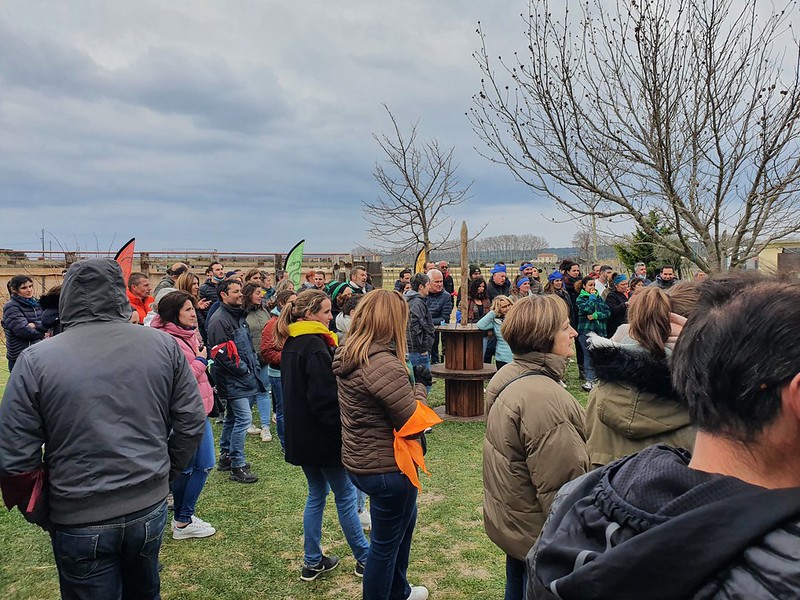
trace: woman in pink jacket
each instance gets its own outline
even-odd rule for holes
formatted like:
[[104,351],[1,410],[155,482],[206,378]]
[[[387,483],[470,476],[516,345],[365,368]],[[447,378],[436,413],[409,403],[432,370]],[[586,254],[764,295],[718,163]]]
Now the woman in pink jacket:
[[[205,349],[197,330],[196,301],[192,295],[183,291],[176,291],[168,294],[159,300],[157,308],[157,315],[151,323],[152,327],[160,329],[174,338],[186,357],[197,380],[206,415],[210,412],[213,406],[213,391],[206,372],[207,362]],[[217,532],[215,528],[194,514],[195,505],[201,493],[210,472],[216,463],[213,435],[210,420],[206,418],[205,431],[195,454],[183,473],[172,484],[172,491],[174,499],[174,518],[172,522],[173,539],[201,538],[210,536]]]

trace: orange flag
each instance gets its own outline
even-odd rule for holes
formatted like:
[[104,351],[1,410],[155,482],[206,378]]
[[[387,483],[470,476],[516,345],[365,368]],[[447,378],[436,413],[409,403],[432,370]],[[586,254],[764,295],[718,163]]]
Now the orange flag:
[[135,238],[132,238],[118,251],[115,257],[115,261],[117,261],[121,268],[126,286],[132,271],[134,254]]
[[394,451],[396,463],[401,472],[405,474],[416,488],[421,491],[421,486],[417,471],[417,467],[421,468],[425,473],[429,475],[425,465],[421,443],[415,439],[407,439],[408,437],[420,434],[429,428],[442,422],[442,420],[430,407],[417,400],[417,407],[414,413],[399,431],[394,430]]

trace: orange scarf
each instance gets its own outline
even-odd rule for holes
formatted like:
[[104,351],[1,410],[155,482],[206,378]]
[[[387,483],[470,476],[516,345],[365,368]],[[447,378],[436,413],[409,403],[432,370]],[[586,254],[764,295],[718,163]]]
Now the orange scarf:
[[401,472],[406,475],[414,486],[421,491],[421,486],[417,471],[417,467],[421,468],[426,474],[430,475],[426,468],[421,443],[415,439],[407,439],[407,437],[420,434],[428,428],[441,423],[442,419],[429,407],[417,400],[417,409],[399,431],[394,430],[394,452],[397,465]]

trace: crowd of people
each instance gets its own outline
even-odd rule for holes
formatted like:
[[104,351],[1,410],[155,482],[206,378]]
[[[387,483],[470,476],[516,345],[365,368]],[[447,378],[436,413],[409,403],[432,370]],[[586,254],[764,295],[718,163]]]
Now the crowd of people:
[[[788,597],[800,591],[800,570],[796,558],[800,477],[784,458],[800,447],[800,355],[796,334],[800,318],[799,286],[758,277],[730,276],[679,282],[672,266],[663,266],[651,282],[642,263],[630,275],[599,264],[586,274],[571,260],[549,273],[525,261],[517,267],[496,262],[484,280],[480,266],[471,264],[463,303],[445,261],[427,264],[423,274],[402,269],[392,291],[373,289],[365,268],[354,266],[346,281],[327,281],[324,272],[307,271],[298,290],[284,272],[242,271],[209,264],[203,281],[184,263],[173,264],[152,292],[147,275],[133,272],[125,283],[115,262],[94,258],[71,265],[62,284],[36,300],[30,276],[12,277],[3,316],[10,376],[0,411],[0,482],[6,503],[50,531],[63,597],[158,597],[161,532],[168,528],[175,540],[212,537],[217,529],[195,513],[210,472],[215,467],[235,483],[254,484],[259,480],[244,452],[248,433],[272,443],[272,425],[286,461],[300,468],[306,480],[301,579],[309,582],[340,566],[340,558],[323,553],[322,528],[326,498],[333,491],[339,524],[352,552],[365,599],[426,599],[427,588],[409,583],[408,570],[427,435],[440,420],[427,405],[432,365],[444,358],[436,327],[462,315],[484,333],[484,359],[498,368],[486,390],[486,431],[483,448],[484,522],[487,535],[506,555],[506,599],[595,597]],[[565,373],[574,356],[590,397],[585,410],[566,389]],[[658,567],[663,548],[673,548],[691,572],[668,578]],[[724,536],[726,547],[705,553],[702,540],[682,540],[681,525],[698,536]],[[86,542],[101,539],[108,551],[91,559],[103,567],[84,573]],[[748,514],[748,522],[726,529],[737,510]],[[746,505],[750,498],[768,505],[758,516]],[[173,520],[167,525],[167,493],[172,499]],[[211,425],[214,417],[222,420],[218,440]],[[661,596],[645,593],[657,579]]]

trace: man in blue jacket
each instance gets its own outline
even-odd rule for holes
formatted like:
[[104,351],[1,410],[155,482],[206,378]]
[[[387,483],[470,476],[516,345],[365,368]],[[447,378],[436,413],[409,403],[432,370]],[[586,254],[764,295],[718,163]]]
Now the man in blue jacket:
[[217,285],[220,302],[219,308],[211,315],[207,324],[207,334],[213,360],[212,371],[218,394],[228,402],[220,439],[220,456],[217,469],[230,472],[230,480],[241,483],[254,483],[259,479],[251,470],[245,459],[244,449],[246,432],[252,423],[251,403],[255,401],[255,396],[266,391],[257,374],[259,363],[253,347],[242,306],[243,297],[241,284],[236,279],[227,279]]
[[167,518],[166,498],[170,482],[187,466],[201,438],[206,417],[197,383],[186,358],[173,339],[154,329],[129,324],[130,308],[120,265],[109,259],[89,259],[73,263],[64,278],[59,307],[64,332],[22,351],[11,375],[0,408],[0,482],[6,504],[17,505],[25,517],[50,532],[58,572],[62,599],[127,598],[155,599],[159,597],[158,555]]

